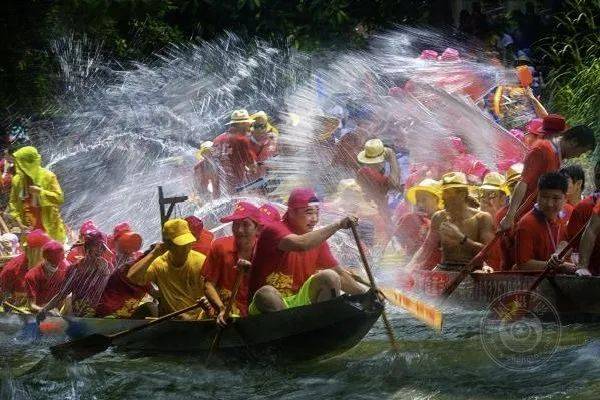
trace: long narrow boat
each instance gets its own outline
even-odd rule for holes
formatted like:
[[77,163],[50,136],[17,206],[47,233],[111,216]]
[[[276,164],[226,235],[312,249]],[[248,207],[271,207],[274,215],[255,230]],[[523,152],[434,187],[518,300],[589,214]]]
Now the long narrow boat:
[[[600,321],[600,277],[582,277],[571,275],[557,275],[544,279],[536,292],[549,302],[556,311],[563,322],[593,322]],[[539,271],[510,271],[490,273],[473,273],[456,290],[449,299],[450,304],[459,305],[469,308],[481,308],[486,307],[506,293],[522,290],[527,290],[539,274]],[[409,281],[406,277],[401,282],[404,290],[435,300],[445,286],[457,275],[453,272],[421,271],[412,275]]]
[[[365,336],[382,313],[382,305],[372,291],[364,294],[354,296],[344,295],[329,301],[282,311],[236,319],[223,331],[219,348],[219,354],[264,359],[306,360],[338,354],[354,346]],[[208,350],[217,331],[214,320],[191,321],[171,320],[135,333],[115,342],[117,350],[133,351],[147,353],[202,353]],[[65,332],[72,340],[95,333],[112,334],[149,322],[144,320],[87,318],[67,318],[68,324]],[[56,318],[48,318],[48,324],[56,323]]]

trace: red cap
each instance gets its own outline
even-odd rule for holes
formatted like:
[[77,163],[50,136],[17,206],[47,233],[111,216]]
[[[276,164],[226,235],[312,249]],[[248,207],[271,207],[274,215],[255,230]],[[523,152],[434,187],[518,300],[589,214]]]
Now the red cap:
[[262,215],[257,207],[250,203],[246,202],[240,202],[236,204],[236,205],[233,213],[220,219],[220,222],[224,223],[231,222],[248,218],[259,224],[262,224]]
[[279,212],[277,208],[269,203],[264,203],[259,209],[263,217],[263,219],[267,222],[277,222],[281,220],[281,217]]
[[126,232],[130,232],[131,230],[129,223],[125,222],[124,222],[117,224],[113,229],[113,237],[116,239],[122,234]]
[[436,60],[438,56],[438,52],[437,52],[434,50],[428,49],[426,49],[422,51],[418,58],[424,60]]
[[556,114],[550,114],[543,118],[542,128],[538,129],[541,134],[551,134],[560,133],[564,131],[568,128],[564,117],[560,115]]
[[27,234],[26,241],[29,248],[40,248],[49,241],[52,239],[42,230],[40,229],[36,229]]
[[195,236],[198,240],[204,228],[203,221],[195,216],[189,216],[185,218],[185,219],[188,223],[189,228],[194,236]]
[[85,246],[99,246],[105,244],[105,238],[103,234],[98,230],[91,229],[86,232],[85,232],[83,240]]
[[439,56],[439,60],[442,61],[459,61],[460,57],[459,53],[456,49],[450,48],[446,48],[443,53]]
[[400,87],[395,86],[388,89],[388,95],[394,97],[399,97],[403,95],[405,91],[404,89]]
[[64,258],[64,248],[62,244],[55,240],[51,240],[44,244],[42,248],[42,252],[43,258],[51,264],[55,266],[59,264]]
[[116,246],[119,251],[126,254],[131,254],[140,250],[142,245],[142,237],[138,234],[134,232],[128,231],[120,234],[116,239]]
[[288,208],[295,209],[308,207],[315,203],[319,203],[319,200],[316,195],[314,191],[310,188],[295,188],[291,192],[287,202]]

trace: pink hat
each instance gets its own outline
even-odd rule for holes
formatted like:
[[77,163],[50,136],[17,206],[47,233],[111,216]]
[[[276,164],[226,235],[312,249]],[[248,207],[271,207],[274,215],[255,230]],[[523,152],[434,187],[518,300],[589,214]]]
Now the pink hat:
[[55,240],[51,240],[44,244],[42,248],[42,252],[43,258],[51,264],[57,266],[64,258],[64,248],[62,244]]
[[86,220],[82,225],[80,228],[79,232],[81,236],[85,235],[86,232],[92,230],[98,230],[98,229],[95,224],[92,220]]
[[311,205],[319,203],[319,200],[313,190],[309,188],[297,188],[292,190],[288,199],[287,207],[292,209],[309,207]]
[[451,136],[449,139],[453,148],[454,149],[460,153],[463,154],[467,152],[467,149],[461,138],[455,136]]
[[113,230],[113,236],[115,239],[123,233],[131,231],[131,228],[128,222],[123,222],[116,225]]
[[418,59],[427,60],[436,60],[438,56],[438,52],[435,51],[430,49],[426,49],[422,51],[418,58]]
[[102,234],[99,230],[95,229],[91,229],[87,231],[86,231],[84,235],[83,241],[85,246],[96,246],[105,245],[105,241],[106,241],[104,234]]
[[543,125],[543,119],[541,118],[534,118],[527,123],[525,127],[527,133],[530,133],[539,136],[543,136],[543,134],[539,132]]
[[141,249],[142,243],[142,239],[140,235],[134,232],[127,231],[120,234],[116,240],[117,248],[123,253],[128,254],[132,254]]
[[459,53],[456,49],[450,48],[446,48],[442,54],[439,58],[440,61],[460,61],[460,57]]
[[262,215],[257,207],[250,203],[246,202],[240,202],[236,204],[236,205],[233,213],[220,219],[220,222],[224,223],[231,222],[248,218],[259,224],[262,224]]
[[192,233],[198,240],[200,236],[204,228],[203,221],[195,216],[192,215],[185,218]]
[[49,241],[52,239],[41,229],[36,229],[27,234],[26,241],[29,248],[40,248]]
[[261,213],[265,222],[277,222],[281,220],[281,217],[279,212],[276,207],[268,203],[264,203],[259,209]]
[[393,97],[397,97],[401,96],[404,92],[404,89],[396,86],[394,87],[389,88],[388,93],[388,95]]

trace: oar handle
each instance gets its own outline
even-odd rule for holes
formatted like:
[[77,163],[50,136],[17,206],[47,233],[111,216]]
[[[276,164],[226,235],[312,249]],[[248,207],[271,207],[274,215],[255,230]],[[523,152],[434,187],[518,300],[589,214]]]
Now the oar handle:
[[[356,225],[356,224],[353,220],[350,225],[351,230],[355,240],[359,253],[370,283],[371,288],[376,292],[379,292],[376,285],[375,280],[360,241]],[[399,347],[395,338],[394,332],[391,324],[388,319],[384,309],[381,314],[387,334],[389,338],[391,346],[395,352],[399,352]]]
[[[557,257],[562,261],[567,254],[575,244],[580,238],[585,230],[586,226],[584,225],[577,233],[559,253]],[[550,260],[547,261],[546,266],[542,273],[535,280],[530,287],[528,291],[532,292],[540,285],[543,280],[550,272]]]
[[144,324],[134,327],[128,330],[117,333],[109,336],[112,340],[117,339],[139,331],[173,318],[185,313],[193,310],[198,308],[202,306],[202,301],[199,301],[190,306],[168,314]]
[[24,315],[31,315],[31,313],[24,310],[4,300],[2,304],[6,307],[17,313]]

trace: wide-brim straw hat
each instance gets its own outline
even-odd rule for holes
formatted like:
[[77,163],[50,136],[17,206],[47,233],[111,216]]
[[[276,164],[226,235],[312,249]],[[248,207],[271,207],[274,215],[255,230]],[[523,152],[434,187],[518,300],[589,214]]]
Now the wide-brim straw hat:
[[448,189],[455,188],[464,188],[469,189],[470,185],[469,184],[465,173],[461,172],[449,172],[451,173],[444,174],[441,179],[441,191]]
[[426,178],[417,185],[410,187],[406,192],[406,198],[412,205],[416,204],[416,192],[423,191],[432,194],[438,198],[441,202],[441,185],[440,181],[428,178]]
[[243,109],[238,109],[240,110],[236,110],[231,114],[230,121],[225,125],[229,125],[239,123],[253,123],[254,121],[250,116],[247,110]]
[[499,191],[503,191],[504,193],[509,194],[508,190],[506,186],[506,180],[504,176],[497,172],[491,172],[486,174],[484,178],[483,183],[479,186],[479,190]]
[[381,163],[385,161],[385,148],[383,142],[379,139],[371,139],[366,142],[362,151],[358,154],[357,158],[360,163],[365,164],[377,164]]
[[520,180],[524,167],[524,163],[516,163],[511,166],[506,172],[506,178],[505,185],[508,186],[517,181]]

